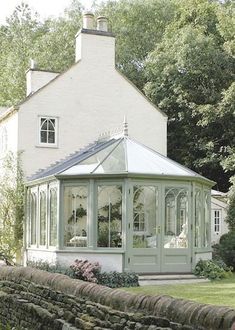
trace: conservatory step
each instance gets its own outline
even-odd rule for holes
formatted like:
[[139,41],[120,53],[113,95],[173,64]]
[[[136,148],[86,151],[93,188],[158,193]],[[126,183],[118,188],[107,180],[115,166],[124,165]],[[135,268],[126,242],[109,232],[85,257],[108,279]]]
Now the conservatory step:
[[208,282],[210,280],[203,278],[199,278],[192,274],[152,274],[150,275],[139,275],[139,282],[140,286],[153,285],[176,284],[187,284]]

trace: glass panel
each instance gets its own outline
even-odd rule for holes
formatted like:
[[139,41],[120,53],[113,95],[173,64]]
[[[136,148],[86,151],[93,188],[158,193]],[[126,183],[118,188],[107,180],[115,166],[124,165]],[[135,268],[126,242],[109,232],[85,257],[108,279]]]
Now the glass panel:
[[50,222],[49,241],[49,245],[52,246],[56,246],[57,242],[57,190],[56,188],[52,188],[51,190],[50,188]]
[[46,245],[46,193],[43,191],[41,191],[40,194],[40,245]]
[[64,192],[64,224],[65,228],[64,235],[64,245],[72,247],[87,247],[87,212],[88,194],[88,190],[87,186],[72,186],[70,187],[65,187]]
[[122,187],[117,185],[113,186],[99,186],[98,189],[98,234],[97,247],[108,247],[117,248],[122,247]]
[[210,233],[209,235],[210,229],[210,224],[209,217],[210,211],[209,196],[209,192],[207,191],[205,192],[204,193],[204,221],[205,221],[203,237],[203,247],[208,247],[209,245],[209,241]]
[[36,226],[37,208],[37,198],[36,194],[32,193],[31,192],[30,199],[30,245],[35,245],[36,243]]
[[165,191],[165,220],[164,243],[164,248],[188,248],[188,190],[181,188],[167,188]]
[[202,245],[201,238],[200,229],[202,225],[202,207],[201,192],[200,190],[196,190],[195,195],[195,242],[194,240],[195,247],[199,247],[199,249]]
[[91,164],[97,165],[104,160],[115,147],[116,146],[118,142],[115,143],[110,146],[104,149],[89,157],[80,163],[78,164],[81,165],[93,165]]
[[150,186],[134,186],[133,189],[133,248],[155,248],[159,245],[157,234],[157,215],[156,217],[157,208],[158,192],[156,187]]
[[48,129],[47,125],[48,127],[47,122],[46,118],[41,118],[41,130],[46,130]]
[[124,143],[119,143],[119,144],[104,161],[95,171],[95,173],[114,172],[118,172],[127,170],[126,169],[125,149]]
[[55,132],[53,132],[49,131],[48,134],[48,143],[55,143]]
[[41,137],[41,138],[40,142],[43,143],[47,143],[47,131],[41,131],[40,135]]
[[55,119],[49,119],[48,122],[48,130],[54,131],[55,129]]

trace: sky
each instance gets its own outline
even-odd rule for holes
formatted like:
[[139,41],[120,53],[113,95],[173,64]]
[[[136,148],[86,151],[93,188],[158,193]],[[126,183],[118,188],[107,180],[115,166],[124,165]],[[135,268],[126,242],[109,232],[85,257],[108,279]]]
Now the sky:
[[[45,18],[49,16],[57,16],[62,13],[65,8],[69,6],[71,0],[24,0],[24,2],[28,4],[31,8],[38,12],[42,18]],[[12,13],[15,7],[20,4],[23,0],[0,0],[0,23],[4,23],[7,16],[8,18]],[[80,1],[88,11],[91,7],[93,0],[80,0]],[[97,3],[102,2],[102,0],[96,0]]]

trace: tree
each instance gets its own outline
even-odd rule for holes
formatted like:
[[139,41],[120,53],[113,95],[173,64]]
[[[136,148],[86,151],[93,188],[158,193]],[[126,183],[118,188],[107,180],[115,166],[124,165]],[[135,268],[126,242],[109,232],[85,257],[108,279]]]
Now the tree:
[[12,15],[7,21],[7,25],[1,26],[0,33],[0,46],[3,51],[0,54],[0,82],[1,86],[0,101],[0,105],[7,105],[9,106],[22,100],[25,96],[26,83],[25,78],[25,72],[28,68],[29,60],[32,56],[32,51],[34,43],[43,31],[41,24],[38,20],[37,15],[32,13],[28,5],[23,3],[19,6],[17,6]]
[[70,6],[64,12],[63,16],[55,19],[49,19],[45,21],[43,25],[45,32],[41,37],[36,40],[32,55],[41,69],[56,71],[60,72],[65,70],[72,65],[75,61],[75,36],[81,27],[82,13],[82,7],[79,1],[73,0]]
[[194,1],[180,2],[180,10],[177,14],[176,20],[169,25],[161,41],[153,52],[149,54],[145,63],[145,69],[146,79],[145,92],[159,108],[166,112],[169,119],[168,126],[168,155],[177,161],[218,182],[217,189],[228,190],[229,173],[225,173],[222,167],[221,162],[226,154],[226,149],[233,144],[235,117],[228,105],[228,98],[232,91],[235,72],[235,62],[233,56],[225,50],[222,37],[216,29],[218,24],[217,13],[223,10],[222,6],[205,0]]
[[[112,30],[116,36],[116,65],[138,88],[146,93],[158,107],[168,115],[168,155],[177,161],[218,182],[217,189],[227,191],[229,184],[229,177],[235,173],[234,169],[224,170],[224,162],[229,162],[235,143],[234,123],[235,125],[234,104],[235,48],[234,20],[235,16],[235,1],[203,0],[110,0],[105,3],[94,6],[96,17],[100,14],[108,16]],[[67,69],[74,61],[74,36],[81,26],[81,16],[82,6],[78,0],[74,0],[61,17],[40,22],[38,16],[32,12],[27,5],[18,6],[6,25],[0,26],[0,47],[5,51],[0,53],[0,105],[12,105],[23,99],[25,94],[25,72],[28,67],[30,58],[35,59],[40,69],[59,71]]]
[[110,26],[116,37],[116,62],[117,66],[138,88],[142,89],[146,81],[143,70],[144,62],[148,53],[154,49],[157,43],[161,41],[165,30],[169,23],[173,21],[175,13],[175,5],[173,1],[157,0],[120,0],[118,1],[108,1],[108,2],[96,7],[96,15],[106,15],[109,19]]
[[3,172],[0,179],[0,225],[1,229],[0,234],[0,252],[4,254],[10,260],[16,260],[20,256],[23,240],[23,229],[24,207],[24,193],[23,174],[21,164],[21,160],[20,155],[15,156],[10,151],[5,158],[3,162]]
[[5,106],[10,106],[19,102],[25,98],[26,84],[25,73],[29,66],[30,59],[35,59],[41,69],[60,71],[67,69],[74,61],[74,40],[75,35],[79,29],[81,20],[81,12],[82,8],[79,1],[73,0],[71,6],[64,11],[64,16],[54,19],[49,19],[44,22],[41,22],[38,15],[32,11],[28,5],[23,3],[16,8],[11,16],[7,20],[7,24],[0,26],[0,48],[5,51],[0,53],[0,83],[1,87],[0,100],[0,105]]

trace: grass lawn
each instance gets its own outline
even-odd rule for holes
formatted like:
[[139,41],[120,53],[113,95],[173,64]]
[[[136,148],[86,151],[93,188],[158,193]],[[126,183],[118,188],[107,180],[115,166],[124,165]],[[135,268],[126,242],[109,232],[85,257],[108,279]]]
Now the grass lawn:
[[142,287],[132,288],[124,288],[124,290],[133,293],[138,293],[150,295],[155,295],[164,294],[179,298],[183,298],[209,304],[229,306],[235,308],[235,274],[228,279],[227,279],[205,283],[185,284],[178,284],[146,286]]

